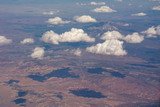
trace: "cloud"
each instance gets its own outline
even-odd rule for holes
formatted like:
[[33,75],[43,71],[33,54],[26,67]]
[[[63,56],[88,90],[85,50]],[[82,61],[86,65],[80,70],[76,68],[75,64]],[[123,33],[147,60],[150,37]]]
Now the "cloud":
[[160,26],[157,26],[156,29],[156,34],[160,36]]
[[122,56],[127,54],[127,53],[123,48],[123,41],[111,39],[112,40],[106,40],[106,41],[102,43],[98,43],[97,45],[89,47],[86,48],[86,51],[89,52],[97,54],[108,55]]
[[105,32],[101,37],[102,40],[123,40],[129,43],[141,43],[144,39],[144,37],[138,33],[136,32],[130,35],[125,36],[120,33],[121,32],[115,31],[107,31],[109,32]]
[[48,31],[43,34],[41,39],[45,42],[48,43],[55,44],[59,44],[59,43],[60,39],[59,41],[60,37],[58,36],[61,36],[55,33],[55,32],[51,30],[52,31]]
[[111,55],[122,56],[127,54],[127,53],[123,48],[123,41],[118,40],[121,39],[123,39],[123,35],[117,31],[107,31],[109,32],[105,32],[101,37],[102,40],[105,40],[105,42],[96,44],[96,45],[89,47],[86,48],[86,51],[97,54],[107,55]]
[[71,31],[66,32],[61,34],[60,35],[56,33],[53,31],[47,31],[47,32],[43,34],[42,39],[44,42],[49,43],[55,44],[59,44],[59,42],[82,42],[80,41],[85,42],[94,42],[95,40],[96,39],[89,36],[87,36],[89,35],[82,30],[83,29],[72,28]]
[[84,23],[96,22],[96,19],[95,19],[88,15],[84,15],[82,16],[77,16],[74,18],[77,22]]
[[141,12],[140,13],[132,14],[132,16],[146,16],[148,14]]
[[99,6],[97,5],[101,6],[99,5],[105,5],[107,3],[103,2],[92,2],[88,3],[76,3],[77,5],[86,6],[91,6],[89,5],[94,6]]
[[107,3],[103,2],[91,2],[90,5],[95,5],[93,6],[101,5],[105,5]]
[[76,56],[81,56],[82,53],[80,49],[79,48],[75,50],[72,50],[72,53]]
[[53,15],[59,12],[59,10],[54,10],[56,11],[47,11],[43,12],[43,15]]
[[103,13],[116,12],[116,10],[114,10],[107,6],[102,6],[93,10],[94,12]]
[[154,10],[160,11],[160,4],[159,6],[155,6],[151,9]]
[[34,43],[34,39],[32,38],[26,38],[19,43],[24,44],[30,44]]
[[77,2],[76,5],[84,6],[88,4],[85,3],[81,3]]
[[160,36],[160,26],[155,27],[153,26],[147,29],[148,30],[141,32],[147,35],[146,36],[150,38],[151,37],[155,37]]
[[4,45],[12,43],[12,40],[10,39],[8,39],[4,36],[0,36],[0,45]]
[[105,32],[102,36],[101,39],[104,40],[118,39],[122,39],[123,37],[123,36],[120,32],[116,31],[107,31],[109,32]]
[[45,52],[43,47],[36,47],[33,51],[33,53],[31,55],[32,58],[37,59],[43,59]]
[[144,37],[138,33],[136,32],[130,35],[126,35],[128,36],[124,37],[124,40],[129,43],[141,43],[144,39]]
[[67,21],[61,20],[63,19],[59,17],[56,17],[48,19],[47,23],[48,22],[50,24],[56,25],[69,23],[71,21]]

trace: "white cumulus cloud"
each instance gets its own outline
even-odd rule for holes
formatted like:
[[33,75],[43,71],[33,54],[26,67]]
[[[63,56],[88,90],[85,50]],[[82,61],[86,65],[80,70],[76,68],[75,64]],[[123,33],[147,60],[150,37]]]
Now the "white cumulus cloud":
[[130,35],[126,35],[128,36],[124,37],[124,40],[129,43],[141,43],[144,39],[144,37],[138,33],[136,32]]
[[122,56],[127,54],[127,53],[123,48],[123,41],[112,39],[110,40],[106,40],[106,41],[102,43],[98,43],[97,45],[89,47],[86,48],[86,51],[97,54],[108,55]]
[[77,22],[84,23],[96,22],[96,19],[95,19],[88,15],[84,15],[82,16],[77,16],[74,18]]
[[116,31],[107,31],[109,32],[105,32],[102,36],[101,39],[104,40],[118,39],[122,39],[123,37],[123,36],[120,32]]
[[155,6],[151,9],[154,10],[160,11],[160,4],[159,6]]
[[4,36],[0,36],[0,45],[4,45],[12,43],[12,40],[7,38]]
[[43,59],[45,52],[43,47],[36,47],[33,51],[33,53],[31,55],[32,58],[37,59]]
[[34,43],[34,39],[32,38],[26,38],[19,43],[24,44],[30,44]]
[[107,6],[102,6],[93,10],[94,12],[103,13],[116,12],[116,10],[114,10]]
[[147,29],[148,30],[141,32],[145,34],[146,34],[147,37],[155,37],[160,36],[160,26],[154,27],[156,26],[153,26]]
[[123,39],[124,36],[120,33],[117,31],[107,31],[109,32],[105,32],[101,37],[102,40],[105,40],[105,42],[96,44],[96,45],[89,47],[86,48],[86,51],[97,54],[107,55],[111,55],[122,56],[127,54],[127,53],[123,48],[123,41],[118,40],[121,39]]
[[44,33],[41,39],[45,42],[48,43],[55,44],[59,44],[59,41],[60,37],[59,36],[61,35],[59,35],[53,31],[51,30],[52,31],[48,31]]
[[81,56],[82,52],[79,48],[77,49],[72,51],[72,53],[76,56]]
[[94,42],[95,40],[96,39],[89,36],[87,36],[89,35],[82,30],[83,29],[72,28],[70,31],[62,33],[63,34],[58,34],[53,31],[47,31],[47,32],[43,34],[42,39],[44,42],[49,43],[55,44],[59,44],[59,42],[82,42],[80,41],[85,42]]
[[50,24],[56,25],[69,23],[71,21],[66,21],[59,17],[56,17],[48,19],[47,23],[48,22]]
[[148,14],[141,12],[140,13],[132,14],[132,16],[146,16]]

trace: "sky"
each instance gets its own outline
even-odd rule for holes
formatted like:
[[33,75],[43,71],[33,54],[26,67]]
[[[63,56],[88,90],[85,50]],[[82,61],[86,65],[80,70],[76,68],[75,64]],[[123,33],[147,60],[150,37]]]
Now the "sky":
[[[77,8],[78,10],[80,6],[76,6],[75,4],[79,2],[80,3],[89,3],[93,1],[93,0],[0,0],[1,9],[5,8],[9,8],[8,9],[4,11],[8,12],[6,11],[12,11],[9,9],[14,9],[18,11],[20,11],[19,8],[23,8],[20,10],[23,11],[25,9],[29,9],[33,11],[37,11],[39,9],[43,10],[44,9],[51,9],[58,8],[64,10],[70,10],[73,6],[76,11]],[[127,12],[129,10],[126,8],[130,7],[132,9],[129,9],[130,12],[134,12],[133,11],[142,9],[142,6],[144,10],[146,10],[156,4],[156,2],[149,2],[149,0],[123,0],[123,2],[118,2],[115,0],[102,0],[99,2],[106,2],[109,6],[113,7],[120,12],[124,11]],[[94,8],[90,6],[83,6],[84,11],[86,9]],[[131,2],[132,6],[130,5],[127,6],[126,4],[130,4]],[[98,0],[94,0],[96,2],[98,2]]]

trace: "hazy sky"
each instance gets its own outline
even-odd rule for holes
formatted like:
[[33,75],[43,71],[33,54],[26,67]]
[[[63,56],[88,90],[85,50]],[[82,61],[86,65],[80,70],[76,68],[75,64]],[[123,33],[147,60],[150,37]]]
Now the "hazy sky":
[[[117,0],[0,0],[0,12],[11,13],[22,13],[27,11],[31,11],[35,14],[36,13],[41,13],[44,11],[57,10],[70,12],[67,14],[77,13],[77,10],[81,15],[81,12],[87,13],[91,13],[90,10],[96,7],[94,6],[77,6],[76,3],[90,3],[91,1],[100,2],[106,2],[107,6],[109,6],[113,8],[119,12],[117,13],[124,12],[123,14],[125,14],[127,12],[133,12],[140,11],[138,12],[149,10],[149,8],[153,8],[151,7],[157,4],[157,2],[149,2],[149,0],[123,0],[123,2],[117,2]],[[130,5],[131,4],[133,5]]]

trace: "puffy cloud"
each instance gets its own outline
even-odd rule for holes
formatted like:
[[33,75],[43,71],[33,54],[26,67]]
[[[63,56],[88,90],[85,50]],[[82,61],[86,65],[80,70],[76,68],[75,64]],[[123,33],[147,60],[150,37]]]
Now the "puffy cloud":
[[144,37],[138,33],[136,32],[130,35],[126,35],[128,36],[124,37],[124,40],[129,43],[141,43],[144,39]]
[[72,53],[76,56],[81,56],[81,52],[82,53],[80,49],[79,48],[77,49],[72,51]]
[[109,31],[105,33],[104,33],[101,38],[103,40],[124,40],[129,43],[141,43],[144,39],[144,37],[138,33],[136,33],[136,32],[130,35],[128,35],[124,37],[125,36],[120,33],[121,32],[115,31]]
[[154,26],[153,26],[149,28],[145,31],[143,32],[149,35],[156,35],[156,30]]
[[[126,36],[122,35],[120,32],[116,31],[107,31],[109,32],[105,32],[101,37],[102,40],[105,40],[105,42],[96,44],[96,45],[91,46],[86,48],[86,51],[89,52],[97,54],[108,55],[113,55],[120,56],[127,55],[127,53],[125,49],[123,48],[123,44],[124,42],[122,41],[125,41],[129,43],[140,43],[144,40],[144,36],[143,36],[136,32],[132,34],[130,34]],[[159,34],[160,36],[160,26],[158,27],[156,27],[156,34]],[[155,34],[155,30],[154,32],[151,32]]]
[[109,31],[105,33],[104,33],[101,38],[102,40],[106,40],[117,39],[122,39],[123,37],[123,35],[117,31]]
[[97,8],[92,11],[100,13],[99,12],[105,13],[110,12],[116,12],[116,10],[114,10],[107,6],[102,6],[98,8]]
[[4,36],[0,36],[0,45],[4,45],[12,43],[12,40],[7,38]]
[[156,29],[156,34],[160,36],[160,26],[157,26]]
[[84,15],[82,16],[77,16],[74,18],[77,22],[84,23],[96,22],[96,19],[95,19],[88,15]]
[[34,39],[32,38],[26,38],[19,43],[24,44],[30,44],[34,43]]
[[82,42],[80,41],[87,42],[94,42],[95,40],[95,38],[90,38],[92,37],[88,36],[89,35],[82,30],[83,29],[72,28],[71,31],[66,32],[61,34],[60,35],[56,33],[53,31],[47,31],[47,32],[43,34],[42,39],[44,42],[49,43],[55,44],[59,44],[59,42]]
[[107,55],[111,55],[122,56],[127,54],[127,53],[123,48],[123,41],[118,40],[121,39],[123,39],[123,35],[117,31],[109,31],[105,33],[104,33],[101,38],[103,40],[105,40],[105,42],[101,43],[99,43],[96,45],[89,47],[86,48],[86,51],[97,54]]
[[59,35],[55,33],[55,32],[51,30],[52,31],[48,31],[44,33],[41,39],[45,42],[47,43],[58,44],[59,44],[59,39],[60,39]]
[[149,28],[145,31],[141,33],[143,33],[147,35],[147,37],[155,37],[160,36],[160,26],[155,27],[153,26]]
[[103,2],[91,2],[90,5],[95,5],[93,6],[100,5],[105,5],[107,3]]
[[146,16],[148,14],[141,12],[140,13],[132,14],[132,16]]
[[160,4],[159,6],[155,6],[151,9],[154,10],[160,11]]
[[50,24],[56,25],[69,23],[71,21],[65,21],[61,19],[63,18],[57,17],[53,18],[48,19],[48,21],[46,21]]
[[111,55],[122,56],[127,54],[127,53],[123,48],[123,41],[115,40],[116,39],[112,39],[110,40],[106,40],[106,41],[102,43],[98,43],[97,45],[89,47],[86,48],[86,51],[97,54],[107,55]]
[[31,55],[32,58],[37,59],[43,59],[45,52],[43,47],[36,47],[33,51],[33,53]]

